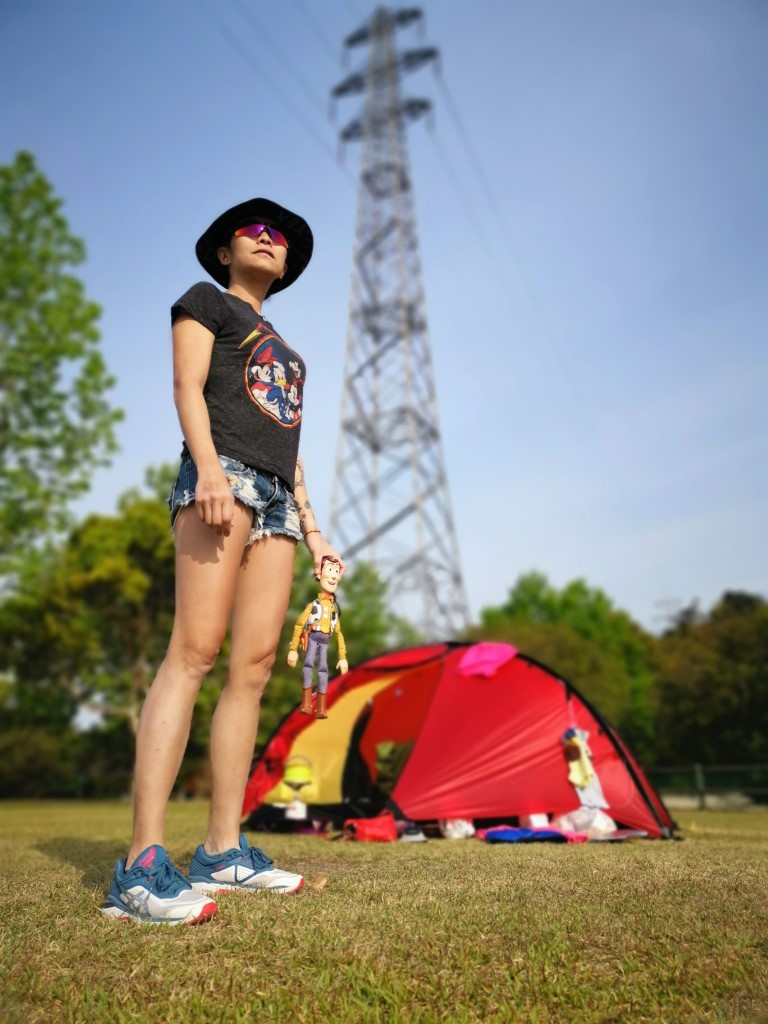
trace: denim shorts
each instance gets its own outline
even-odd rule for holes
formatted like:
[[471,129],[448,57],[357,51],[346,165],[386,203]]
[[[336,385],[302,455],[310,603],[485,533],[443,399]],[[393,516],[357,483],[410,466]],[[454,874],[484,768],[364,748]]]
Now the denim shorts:
[[[274,474],[254,469],[232,458],[219,455],[219,461],[226,475],[235,498],[253,510],[253,521],[247,544],[272,535],[283,535],[298,541],[302,539],[296,500],[280,478]],[[170,492],[168,500],[172,527],[180,509],[194,503],[198,476],[196,465],[189,456],[182,459],[178,476]]]

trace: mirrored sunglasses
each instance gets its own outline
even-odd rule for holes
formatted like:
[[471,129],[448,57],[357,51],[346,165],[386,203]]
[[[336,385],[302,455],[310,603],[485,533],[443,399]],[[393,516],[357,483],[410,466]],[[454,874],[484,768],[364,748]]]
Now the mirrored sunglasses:
[[249,237],[259,237],[262,233],[266,232],[274,244],[283,246],[288,248],[288,242],[284,235],[278,230],[268,225],[257,223],[244,226],[234,232],[235,236],[240,237],[244,236]]

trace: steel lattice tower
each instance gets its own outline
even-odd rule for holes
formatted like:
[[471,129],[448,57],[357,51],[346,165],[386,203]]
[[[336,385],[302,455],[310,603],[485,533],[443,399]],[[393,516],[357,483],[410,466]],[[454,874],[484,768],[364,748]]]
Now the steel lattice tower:
[[364,110],[341,131],[342,142],[359,141],[362,145],[342,410],[330,516],[330,536],[351,564],[362,559],[373,565],[389,585],[390,608],[419,629],[426,639],[448,639],[469,623],[469,617],[441,445],[405,129],[408,123],[428,113],[431,105],[428,100],[401,97],[400,76],[432,62],[438,55],[434,47],[396,51],[395,31],[420,19],[421,10],[378,8],[365,26],[345,39],[345,47],[369,46],[365,69],[351,74],[333,90],[333,97],[363,94]]

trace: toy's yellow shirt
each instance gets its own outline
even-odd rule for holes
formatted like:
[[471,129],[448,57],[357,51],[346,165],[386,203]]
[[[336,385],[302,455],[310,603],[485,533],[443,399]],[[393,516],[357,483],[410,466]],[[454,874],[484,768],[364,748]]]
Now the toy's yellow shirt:
[[319,632],[329,635],[337,635],[339,660],[346,660],[346,646],[340,625],[338,608],[332,595],[321,592],[314,601],[307,605],[296,623],[293,633],[290,649],[296,652],[298,648],[302,632]]

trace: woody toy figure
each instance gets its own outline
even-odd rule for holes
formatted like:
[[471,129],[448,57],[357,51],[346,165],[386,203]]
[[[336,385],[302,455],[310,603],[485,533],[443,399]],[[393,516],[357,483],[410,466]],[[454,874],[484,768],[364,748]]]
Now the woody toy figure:
[[341,631],[339,609],[334,598],[338,584],[341,567],[339,562],[335,557],[327,556],[322,559],[319,581],[321,589],[316,599],[306,607],[296,623],[287,659],[289,667],[295,667],[298,661],[298,646],[304,651],[302,700],[300,710],[304,714],[312,714],[312,696],[313,676],[316,660],[318,677],[316,719],[327,719],[328,647],[332,634],[337,634],[339,660],[336,667],[342,675],[348,671],[345,641]]

